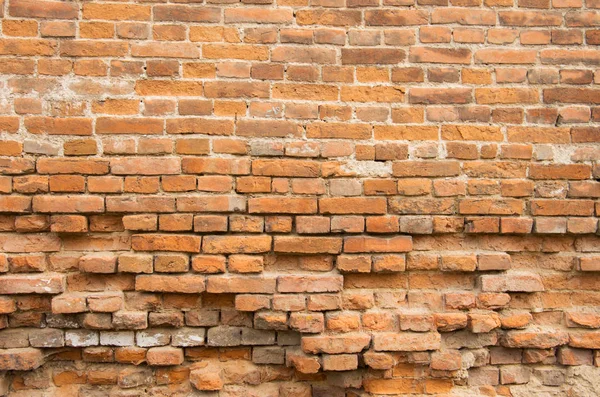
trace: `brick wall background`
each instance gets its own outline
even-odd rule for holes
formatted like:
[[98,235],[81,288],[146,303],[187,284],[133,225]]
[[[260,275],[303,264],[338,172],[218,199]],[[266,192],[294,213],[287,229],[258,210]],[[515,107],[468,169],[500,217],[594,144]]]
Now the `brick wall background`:
[[385,395],[504,396],[595,396],[600,387],[600,246],[598,219],[600,212],[600,0],[250,0],[94,1],[0,0],[0,392],[13,396],[190,396],[331,397]]

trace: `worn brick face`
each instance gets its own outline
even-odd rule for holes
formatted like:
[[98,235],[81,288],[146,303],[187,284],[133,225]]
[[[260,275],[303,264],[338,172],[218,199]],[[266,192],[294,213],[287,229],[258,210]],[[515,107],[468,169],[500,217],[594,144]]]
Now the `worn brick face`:
[[289,397],[377,395],[518,396],[533,395],[596,396],[600,369],[600,22],[600,2],[575,0],[372,0],[116,1],[0,0],[0,395],[196,395]]

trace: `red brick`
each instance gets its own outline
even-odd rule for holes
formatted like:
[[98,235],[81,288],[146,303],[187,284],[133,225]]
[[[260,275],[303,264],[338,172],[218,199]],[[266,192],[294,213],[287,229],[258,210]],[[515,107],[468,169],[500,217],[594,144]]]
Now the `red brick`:
[[313,48],[302,48],[287,46],[279,46],[272,51],[272,60],[275,62],[303,62],[307,59],[311,59],[315,63],[330,64],[335,62],[335,51],[331,49]]
[[83,5],[83,19],[116,20],[132,20],[139,21],[150,20],[151,14],[150,6],[130,4],[109,4],[105,5],[92,3]]
[[471,51],[465,48],[437,48],[415,47],[411,47],[409,54],[409,61],[417,63],[430,63],[453,64],[470,64],[472,55]]
[[360,24],[361,18],[361,13],[357,10],[336,10],[336,11],[324,9],[318,9],[316,10],[301,10],[296,13],[296,22],[300,25],[310,25],[317,24],[322,25],[345,26],[357,25]]
[[14,0],[9,3],[9,15],[16,17],[37,18],[60,19],[76,19],[78,15],[78,5],[74,4],[60,2],[48,1],[41,4],[37,2],[29,0]]
[[73,215],[56,215],[51,217],[51,222],[50,231],[58,233],[82,233],[88,231],[88,220],[85,216]]
[[357,369],[358,365],[358,356],[354,354],[341,354],[339,355],[327,355],[323,356],[323,370],[328,371],[348,371],[352,370]]
[[212,293],[254,293],[272,294],[275,292],[276,284],[276,279],[271,277],[267,277],[231,276],[209,276],[207,279],[207,292]]
[[22,348],[18,349],[3,349],[0,353],[0,368],[3,370],[7,370],[28,371],[33,370],[41,366],[45,361],[42,350],[33,348]]
[[221,16],[221,11],[219,8],[209,7],[193,7],[185,5],[159,5],[153,8],[154,19],[158,21],[169,21],[214,23],[219,21]]
[[135,285],[135,289],[139,291],[162,292],[185,293],[202,293],[205,289],[205,276],[189,275],[176,276],[168,275],[140,275],[136,277]]
[[228,23],[275,23],[273,24],[282,23],[288,23],[292,21],[293,17],[291,10],[287,9],[266,10],[263,8],[249,8],[239,9],[233,8],[225,10],[225,22]]
[[549,88],[543,90],[544,103],[587,103],[598,104],[600,103],[600,99],[598,99],[598,90],[590,88],[563,88],[559,89],[555,88]]
[[200,252],[200,247],[202,238],[198,236],[180,235],[172,235],[148,234],[146,235],[136,235],[132,236],[132,249],[139,251],[173,251],[196,252]]
[[162,134],[163,130],[163,124],[162,120],[156,119],[147,119],[143,118],[129,119],[124,119],[104,118],[97,118],[96,129],[96,134]]
[[34,211],[39,212],[52,213],[56,212],[79,213],[98,213],[104,211],[104,198],[97,196],[50,196],[38,195],[33,198],[32,207]]
[[[313,123],[307,126],[307,136],[311,138],[362,139],[367,139],[371,137],[371,130],[370,126],[362,124],[352,124],[352,125],[332,123]],[[381,97],[381,93],[379,92],[373,91],[373,97]],[[345,100],[356,100],[357,98],[353,97],[352,98],[348,98]],[[364,101],[370,101],[369,99]]]
[[459,175],[460,169],[459,163],[454,161],[405,161],[401,162],[395,162],[393,165],[393,172],[394,176],[402,177],[411,176],[436,177],[435,176],[454,176]]
[[149,366],[165,366],[178,365],[183,363],[184,359],[183,349],[176,348],[170,347],[153,347],[148,350],[146,356],[146,360]]
[[513,348],[526,348],[545,349],[567,344],[569,338],[568,334],[561,332],[547,333],[549,332],[537,332],[533,333],[524,331],[509,331],[501,342],[502,346]]
[[40,158],[37,163],[37,172],[43,174],[83,174],[98,175],[107,174],[109,171],[109,162],[105,160],[81,159],[67,159],[45,158]]
[[382,214],[386,212],[387,205],[385,198],[324,198],[319,200],[319,212],[325,214]]
[[367,26],[403,26],[424,24],[428,20],[427,13],[423,10],[410,10],[407,12],[402,12],[395,10],[368,10],[365,14],[365,22]]
[[482,276],[481,278],[483,291],[500,292],[510,291],[511,292],[528,292],[543,291],[544,287],[540,276],[536,274],[522,273],[516,273],[507,278],[501,276],[491,275]]
[[343,353],[356,353],[362,351],[370,343],[371,339],[370,335],[359,334],[355,335],[351,334],[347,334],[342,336],[326,336],[304,337],[302,339],[302,348],[305,352],[314,354],[317,353],[338,354]]
[[26,196],[0,196],[0,211],[7,213],[26,213],[31,211],[31,198]]
[[295,276],[291,275],[289,276],[280,276],[277,281],[277,288],[279,292],[296,292],[294,293],[303,292],[336,292],[341,290],[342,286],[342,276]]
[[259,121],[251,120],[240,120],[237,124],[237,135],[241,136],[268,137],[291,137],[299,135],[300,131],[296,123],[288,121],[268,120]]
[[124,56],[127,52],[127,46],[125,43],[113,42],[108,42],[80,40],[81,41],[66,41],[61,44],[60,53],[63,56],[68,56],[75,57],[79,56],[94,57],[117,57]]
[[354,253],[357,252],[409,252],[412,248],[412,241],[410,237],[400,236],[399,237],[387,238],[365,237],[346,237],[344,243],[344,252]]
[[483,104],[502,104],[525,103],[538,103],[539,99],[537,90],[533,89],[505,88],[477,88],[475,91],[476,102]]
[[274,252],[295,253],[327,253],[336,254],[341,252],[342,244],[342,239],[335,237],[282,237],[277,236],[274,240]]
[[250,213],[280,213],[303,214],[317,213],[317,202],[315,199],[305,198],[266,198],[250,198],[248,204],[248,209]]
[[501,11],[499,14],[499,19],[501,24],[511,26],[556,26],[562,24],[562,18],[560,14],[555,12],[541,13],[533,11]]
[[339,87],[332,85],[319,84],[283,83],[276,83],[273,87],[272,97],[276,99],[293,100],[329,100],[333,101],[338,100],[339,94]]
[[241,159],[202,158],[186,158],[188,157],[182,159],[182,169],[184,173],[199,174],[221,174],[244,175],[249,173],[250,167],[249,160]]
[[63,292],[64,288],[64,280],[63,276],[57,275],[50,276],[38,275],[29,276],[27,275],[4,275],[0,277],[0,290],[2,294],[57,294]]
[[385,48],[377,49],[344,49],[342,51],[342,64],[346,65],[347,64],[396,64],[403,61],[405,57],[405,53],[403,50],[395,49],[383,49]]
[[269,251],[271,248],[272,237],[265,235],[261,236],[205,236],[202,249],[204,253],[260,253]]
[[40,116],[38,117],[29,117],[25,119],[25,126],[30,133],[37,134],[66,135],[92,135],[92,120],[85,118],[53,118]]
[[536,55],[536,51],[526,50],[491,49],[481,49],[475,52],[474,58],[476,63],[489,64],[530,64],[535,63]]
[[439,333],[425,333],[427,334],[405,332],[396,334],[390,333],[386,333],[376,334],[373,339],[373,348],[377,351],[416,351],[437,350],[441,345],[441,338]]
[[462,199],[459,204],[459,212],[462,214],[472,214],[495,215],[520,215],[523,211],[523,204],[521,200],[513,199],[494,200],[486,199]]

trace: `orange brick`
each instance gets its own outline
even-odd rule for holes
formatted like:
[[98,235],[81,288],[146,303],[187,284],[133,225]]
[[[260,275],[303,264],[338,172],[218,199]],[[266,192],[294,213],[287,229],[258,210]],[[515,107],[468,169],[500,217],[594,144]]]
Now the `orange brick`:
[[[90,387],[151,390],[155,394],[222,393],[297,396],[353,394],[396,395],[508,395],[516,390],[533,395],[567,390],[554,373],[564,374],[566,365],[600,365],[598,297],[600,188],[600,73],[598,0],[502,0],[417,0],[334,0],[243,0],[243,6],[222,6],[230,1],[129,2],[0,0],[0,92],[0,315],[0,371],[14,371],[0,389],[21,395],[80,394]],[[585,381],[570,393],[595,394]],[[528,364],[536,366],[536,382],[530,382]],[[355,376],[360,365],[373,369]],[[47,360],[61,360],[61,370]]]

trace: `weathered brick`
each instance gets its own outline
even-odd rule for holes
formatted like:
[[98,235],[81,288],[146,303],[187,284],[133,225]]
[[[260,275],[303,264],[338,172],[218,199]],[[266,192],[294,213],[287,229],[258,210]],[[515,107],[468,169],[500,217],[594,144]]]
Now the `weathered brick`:
[[10,2],[9,7],[9,14],[14,17],[61,19],[77,19],[78,7],[76,4],[67,4],[60,2],[49,1],[43,4],[28,0],[19,0]]
[[154,235],[149,234],[147,235],[136,235],[132,236],[132,248],[137,251],[173,251],[196,252],[200,252],[201,237],[197,236],[181,235],[162,235],[158,234]]
[[149,366],[165,366],[178,365],[183,363],[184,359],[183,350],[178,348],[168,347],[153,347],[148,350],[146,356],[146,360]]
[[316,253],[327,253],[336,254],[341,252],[342,246],[342,238],[330,237],[325,238],[319,237],[275,237],[274,242],[274,252],[315,254]]
[[83,19],[120,20],[132,20],[139,21],[150,20],[151,10],[149,6],[141,5],[112,4],[104,6],[100,4],[91,3],[83,6]]
[[390,238],[362,237],[346,237],[344,240],[344,252],[352,253],[361,252],[409,252],[412,248],[412,240],[410,237],[402,236]]
[[545,349],[567,344],[569,340],[569,334],[562,332],[554,332],[550,333],[546,332],[539,332],[513,331],[509,331],[501,341],[501,344],[506,347],[515,348],[528,348]]
[[544,287],[540,276],[532,273],[515,273],[510,275],[510,277],[490,275],[481,276],[482,288],[483,291],[498,292],[530,292],[543,291]]
[[35,369],[42,365],[45,360],[42,352],[40,349],[32,348],[23,348],[21,349],[4,349],[0,351],[0,367],[3,370],[8,370],[27,371]]
[[419,333],[403,332],[398,334],[388,333],[375,334],[373,338],[373,348],[377,351],[418,351],[435,350],[439,349],[441,342],[440,334],[436,333]]
[[218,22],[221,18],[221,10],[213,7],[201,7],[201,8],[184,5],[160,5],[153,8],[153,13],[155,20],[160,21],[200,22],[211,23]]
[[[376,395],[523,394],[557,393],[594,394],[588,368],[600,364],[600,323],[596,314],[600,202],[599,97],[599,1],[563,0],[478,1],[410,0],[313,0],[243,0],[243,6],[227,7],[232,1],[151,3],[0,0],[3,36],[0,40],[0,115],[0,294],[1,370],[21,371],[0,381],[0,394],[84,393],[118,386],[126,394],[141,389],[154,394],[222,391],[226,395],[339,396],[346,390]],[[50,355],[65,365],[58,370],[43,360]],[[374,369],[364,379],[355,371],[364,366]]]
[[288,276],[282,276],[277,279],[277,288],[279,292],[296,292],[294,293],[303,292],[336,292],[342,290],[342,282],[343,280],[341,276],[295,276],[292,275]]
[[136,290],[140,291],[163,292],[186,293],[202,293],[205,289],[205,276],[189,275],[182,276],[160,275],[140,275],[136,277],[135,286]]
[[275,198],[266,197],[262,198],[250,198],[248,202],[248,207],[249,213],[274,213],[297,214],[309,214],[317,212],[317,200],[310,198]]
[[365,13],[365,21],[367,25],[374,26],[403,26],[424,24],[427,20],[427,13],[422,10],[410,10],[410,12],[402,12],[394,10],[370,10]]
[[221,236],[205,236],[202,248],[203,252],[212,254],[217,253],[260,253],[269,251],[271,248],[272,237],[265,235],[261,236],[237,236],[233,237]]
[[64,277],[59,275],[34,275],[30,276],[26,275],[3,275],[0,279],[0,292],[3,294],[57,294],[64,291]]
[[318,336],[302,337],[302,348],[305,352],[314,354],[319,353],[335,354],[348,353],[358,353],[368,346],[371,341],[371,337],[369,335],[359,334],[347,334],[339,336]]
[[383,198],[324,198],[319,200],[319,212],[326,214],[382,214],[386,212],[386,200]]
[[271,277],[263,277],[233,276],[229,277],[215,276],[209,276],[207,279],[207,292],[212,293],[275,293],[276,279]]

